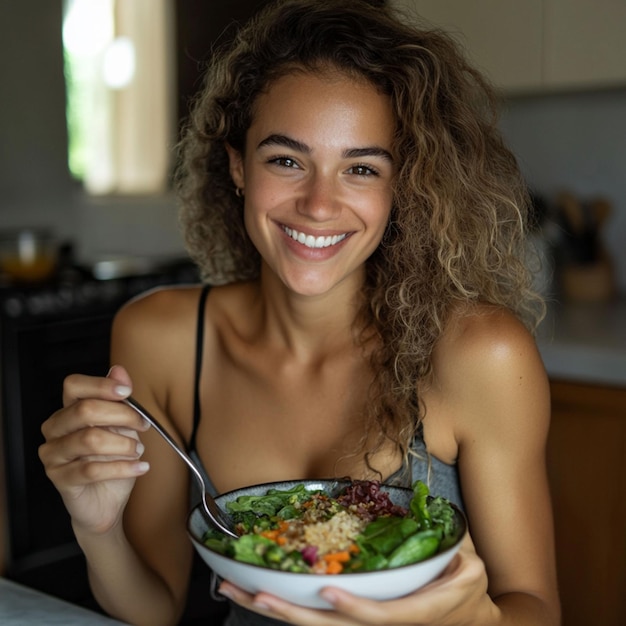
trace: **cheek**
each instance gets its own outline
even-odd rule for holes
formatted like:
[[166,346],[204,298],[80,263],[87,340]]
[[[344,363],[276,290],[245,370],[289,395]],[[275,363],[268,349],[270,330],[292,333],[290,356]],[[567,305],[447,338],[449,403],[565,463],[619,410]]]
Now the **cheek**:
[[264,200],[268,200],[264,196],[262,190],[255,186],[254,193],[246,194],[244,201],[243,218],[244,226],[247,233],[257,250],[260,250],[263,244],[265,231],[269,228],[269,224]]
[[382,193],[376,202],[372,202],[371,206],[369,207],[367,219],[371,228],[377,232],[381,238],[386,229],[391,213],[391,206],[392,200],[391,195],[387,193]]

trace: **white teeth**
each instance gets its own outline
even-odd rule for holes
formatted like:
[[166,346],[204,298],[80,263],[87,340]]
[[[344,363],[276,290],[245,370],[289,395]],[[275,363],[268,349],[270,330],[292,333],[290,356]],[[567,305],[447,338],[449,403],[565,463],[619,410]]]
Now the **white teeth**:
[[323,248],[335,245],[344,239],[347,235],[345,234],[329,236],[318,236],[317,238],[312,235],[306,235],[303,233],[287,227],[283,227],[286,234],[296,241],[310,248]]

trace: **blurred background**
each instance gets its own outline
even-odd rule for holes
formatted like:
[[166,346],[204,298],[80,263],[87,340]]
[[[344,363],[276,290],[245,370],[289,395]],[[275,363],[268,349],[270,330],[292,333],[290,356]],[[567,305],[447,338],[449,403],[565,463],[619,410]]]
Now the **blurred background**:
[[[0,574],[75,602],[89,604],[82,561],[57,494],[49,486],[36,456],[41,422],[60,404],[61,380],[70,371],[102,373],[107,365],[109,323],[114,312],[130,296],[158,284],[192,282],[198,277],[186,257],[177,226],[176,203],[170,185],[175,145],[212,48],[232,36],[232,24],[243,21],[266,2],[249,0],[22,0],[0,2],[0,382],[1,458]],[[535,219],[529,242],[529,262],[535,267],[537,286],[548,298],[548,314],[538,330],[538,342],[552,385],[553,417],[548,456],[553,495],[565,626],[626,624],[626,535],[624,531],[626,476],[626,100],[626,3],[615,0],[473,0],[390,0],[411,20],[448,29],[495,85],[502,96],[501,129],[519,161],[534,199]]]

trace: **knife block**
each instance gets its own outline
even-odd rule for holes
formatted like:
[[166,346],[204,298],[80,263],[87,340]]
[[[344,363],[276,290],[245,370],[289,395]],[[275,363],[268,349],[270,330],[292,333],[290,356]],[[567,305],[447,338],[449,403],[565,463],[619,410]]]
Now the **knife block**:
[[575,302],[607,302],[614,298],[616,294],[613,265],[610,259],[606,256],[592,263],[586,264],[569,264],[562,267],[560,274],[560,284],[563,297],[568,301]]

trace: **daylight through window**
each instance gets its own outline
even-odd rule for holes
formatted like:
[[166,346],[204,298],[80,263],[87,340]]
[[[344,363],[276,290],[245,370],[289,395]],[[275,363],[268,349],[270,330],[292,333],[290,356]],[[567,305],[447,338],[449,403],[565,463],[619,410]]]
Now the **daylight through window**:
[[83,183],[86,190],[93,194],[144,194],[161,193],[167,189],[171,163],[171,150],[175,135],[173,73],[173,45],[171,7],[168,0],[66,0],[63,28],[64,56],[67,91],[67,120],[69,140],[68,162],[72,175]]

